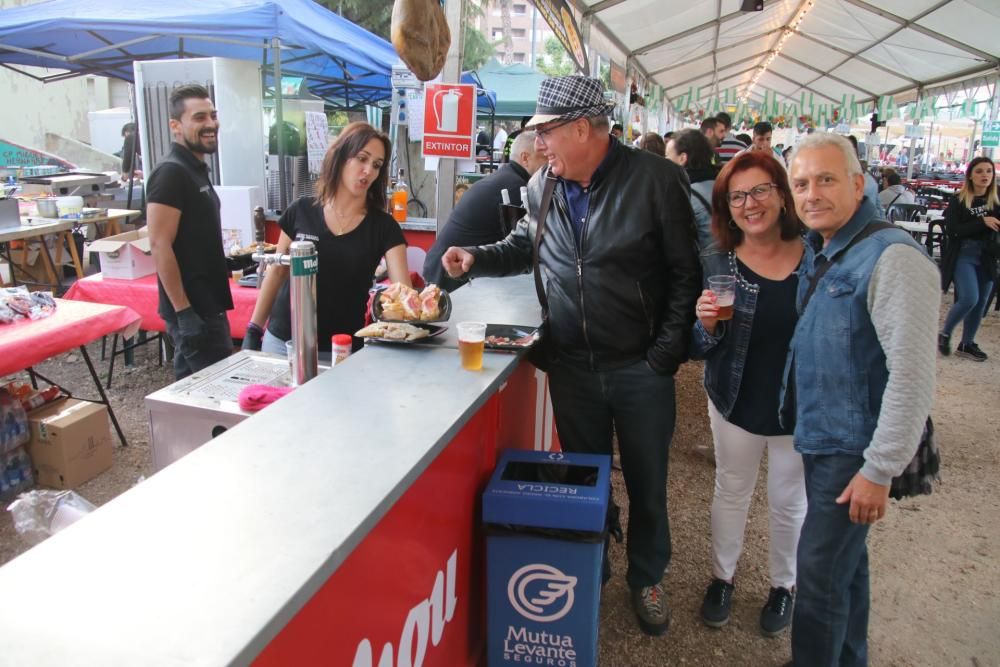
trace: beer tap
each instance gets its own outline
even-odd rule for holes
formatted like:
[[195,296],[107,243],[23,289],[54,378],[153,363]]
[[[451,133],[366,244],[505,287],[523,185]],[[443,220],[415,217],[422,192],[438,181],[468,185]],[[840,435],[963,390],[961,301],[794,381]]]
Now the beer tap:
[[312,241],[293,241],[289,247],[289,254],[263,253],[263,211],[259,206],[254,213],[255,230],[257,234],[257,250],[251,258],[258,263],[258,288],[261,284],[263,271],[267,265],[277,264],[290,267],[290,290],[292,339],[294,348],[293,352],[291,381],[296,387],[318,375],[318,350],[316,304],[316,275],[318,271],[318,257],[315,246]]

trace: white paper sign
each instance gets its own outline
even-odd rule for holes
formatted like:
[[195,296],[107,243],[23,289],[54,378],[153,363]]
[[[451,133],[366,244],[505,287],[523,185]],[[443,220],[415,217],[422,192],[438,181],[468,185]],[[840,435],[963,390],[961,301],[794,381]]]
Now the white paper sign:
[[422,141],[423,137],[424,113],[424,102],[423,87],[415,89],[408,89],[406,92],[406,103],[408,124],[408,137],[411,142],[417,142]]
[[322,166],[322,161],[329,144],[327,119],[324,113],[306,111],[305,115],[307,150],[308,167],[310,174],[319,174]]

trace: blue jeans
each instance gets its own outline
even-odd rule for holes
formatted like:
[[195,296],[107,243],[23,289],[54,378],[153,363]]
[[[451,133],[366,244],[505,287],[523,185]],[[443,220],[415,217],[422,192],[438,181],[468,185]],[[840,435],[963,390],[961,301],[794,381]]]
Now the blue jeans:
[[203,317],[204,328],[200,336],[194,339],[182,336],[175,314],[161,314],[174,347],[174,360],[175,378],[179,380],[184,378],[230,356],[235,351],[227,316],[224,312]]
[[675,423],[674,377],[658,375],[644,360],[623,368],[607,371],[591,371],[569,366],[556,359],[549,369],[550,392],[559,439],[564,451],[612,455],[612,432],[617,433],[623,475],[629,500],[629,517],[626,542],[629,567],[625,578],[632,590],[659,583],[671,558],[671,550],[666,488],[669,447]]
[[838,505],[834,502],[865,462],[861,456],[803,454],[803,461],[808,508],[799,539],[797,557],[797,589],[792,626],[792,653],[795,667],[851,667],[867,665],[867,637],[869,606],[869,573],[866,541],[869,525],[852,523],[849,518],[849,504]]
[[992,290],[992,278],[983,259],[984,244],[979,241],[963,240],[960,248],[954,271],[955,301],[946,317],[942,333],[950,336],[960,321],[964,321],[961,343],[966,344],[973,343],[977,332],[985,313],[988,300]]

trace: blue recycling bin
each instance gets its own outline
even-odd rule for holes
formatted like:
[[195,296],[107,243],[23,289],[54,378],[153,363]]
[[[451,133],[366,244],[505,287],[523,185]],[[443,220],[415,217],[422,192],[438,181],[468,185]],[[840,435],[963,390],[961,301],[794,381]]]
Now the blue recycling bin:
[[507,450],[502,454],[483,496],[483,518],[487,533],[488,667],[511,665],[552,665],[556,667],[589,667],[597,665],[599,604],[610,473],[610,456]]

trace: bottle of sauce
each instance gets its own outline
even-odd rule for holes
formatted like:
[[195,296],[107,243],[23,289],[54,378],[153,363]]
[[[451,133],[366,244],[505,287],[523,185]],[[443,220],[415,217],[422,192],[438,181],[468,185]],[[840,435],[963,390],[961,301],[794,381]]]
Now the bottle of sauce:
[[400,168],[398,171],[398,176],[395,188],[391,198],[392,206],[392,213],[393,217],[396,221],[401,223],[407,221],[407,207],[409,196],[408,189],[404,179],[404,169]]
[[345,360],[352,352],[352,337],[347,334],[334,334],[331,339],[332,357],[333,366]]

